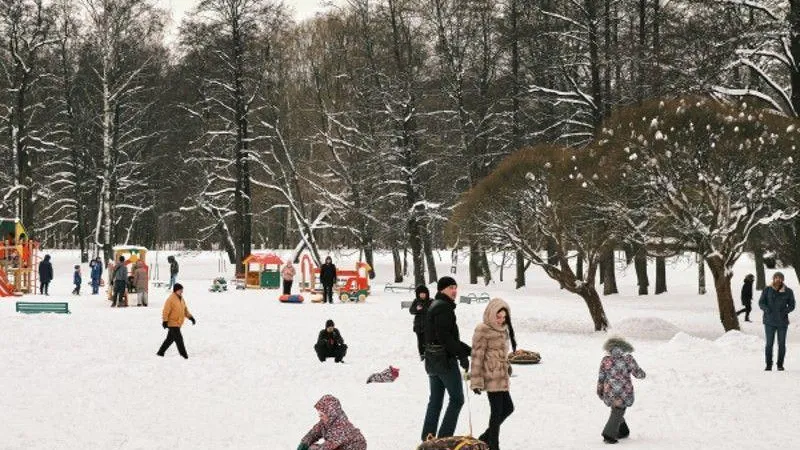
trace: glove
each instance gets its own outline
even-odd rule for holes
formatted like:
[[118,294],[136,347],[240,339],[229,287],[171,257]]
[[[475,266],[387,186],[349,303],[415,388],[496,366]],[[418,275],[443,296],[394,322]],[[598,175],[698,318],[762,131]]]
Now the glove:
[[481,395],[481,390],[477,388],[476,388],[472,390],[476,395]]
[[163,321],[162,323],[162,327],[165,329],[168,328],[168,323],[167,321]]
[[469,358],[466,356],[461,356],[459,359],[459,363],[463,370],[468,371],[469,369]]
[[297,448],[297,450],[309,450],[309,446],[305,444],[301,443]]
[[190,317],[189,320],[191,321],[192,325],[195,325],[196,323],[196,319],[194,317]]

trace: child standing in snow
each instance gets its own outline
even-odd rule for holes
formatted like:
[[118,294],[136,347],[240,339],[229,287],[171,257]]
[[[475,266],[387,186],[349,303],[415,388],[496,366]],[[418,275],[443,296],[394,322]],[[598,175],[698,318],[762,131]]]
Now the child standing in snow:
[[[303,437],[297,450],[366,450],[367,446],[366,441],[360,430],[352,425],[344,412],[338,399],[331,395],[324,395],[315,405],[320,417],[320,421]],[[317,443],[320,439],[324,439],[324,443]]]
[[410,314],[414,316],[413,330],[417,337],[417,346],[420,357],[420,360],[424,360],[424,353],[425,337],[424,332],[426,315],[432,301],[430,295],[428,288],[424,285],[419,285],[415,291],[416,295],[409,309]]
[[72,292],[72,294],[76,295],[80,295],[80,290],[82,279],[80,269],[80,265],[75,265],[74,268],[74,275],[73,282],[75,286],[75,287]]
[[604,442],[612,444],[617,443],[619,439],[628,437],[630,431],[624,419],[625,410],[634,403],[634,390],[631,375],[642,380],[647,375],[638,365],[636,361],[630,353],[635,349],[621,337],[612,337],[605,343],[604,348],[608,353],[602,360],[599,372],[597,387],[597,394],[604,403],[611,408],[611,413],[602,435]]

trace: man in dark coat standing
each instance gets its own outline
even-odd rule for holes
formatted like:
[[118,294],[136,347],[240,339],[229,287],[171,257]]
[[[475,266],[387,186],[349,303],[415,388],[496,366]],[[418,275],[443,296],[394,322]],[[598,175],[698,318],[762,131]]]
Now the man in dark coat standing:
[[172,289],[177,282],[177,276],[179,272],[179,266],[174,256],[170,255],[167,259],[169,263],[170,269],[170,280],[169,284],[168,289]]
[[[459,365],[466,372],[469,368],[469,357],[472,349],[461,341],[455,313],[457,293],[457,283],[453,278],[445,276],[437,282],[437,293],[426,315],[425,322],[425,337],[426,341],[425,358],[425,368],[429,376],[430,394],[421,437],[424,442],[430,434],[439,437],[449,437],[454,435],[459,413],[464,403],[462,380]],[[445,390],[450,398],[438,434],[435,434],[443,403]]]
[[778,352],[777,367],[779,371],[784,371],[784,361],[786,350],[786,337],[789,323],[788,314],[794,310],[796,305],[793,291],[784,285],[784,275],[780,272],[776,272],[773,276],[772,285],[765,288],[762,292],[759,302],[759,307],[764,311],[763,322],[765,328],[766,342],[765,352],[766,360],[766,371],[772,370],[773,358],[773,346],[776,332],[778,337]]
[[49,295],[49,284],[53,278],[53,269],[50,254],[44,256],[43,260],[39,263],[38,272],[39,270],[40,288],[40,293],[41,293],[47,296]]
[[320,269],[320,281],[323,287],[323,302],[333,303],[333,288],[337,279],[337,271],[336,266],[332,263],[332,259],[329,255],[325,260],[325,262]]
[[744,308],[738,311],[737,312],[737,316],[744,312],[745,314],[745,322],[751,322],[749,315],[752,309],[751,304],[752,304],[754,276],[751,274],[749,274],[745,277],[741,292],[741,301]]
[[333,320],[328,319],[326,323],[326,328],[320,331],[317,342],[314,347],[318,357],[321,362],[325,362],[326,358],[333,357],[337,363],[343,362],[343,359],[347,351],[347,346],[344,342],[339,330],[335,326]]
[[425,338],[425,317],[432,301],[430,295],[428,288],[424,285],[421,285],[416,288],[415,297],[409,309],[410,314],[414,315],[413,330],[417,337],[418,350],[421,360],[424,360]]

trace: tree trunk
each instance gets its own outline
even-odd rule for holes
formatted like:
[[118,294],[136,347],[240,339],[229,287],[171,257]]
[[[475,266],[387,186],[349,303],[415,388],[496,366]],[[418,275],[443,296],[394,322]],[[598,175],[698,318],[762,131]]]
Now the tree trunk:
[[589,310],[594,326],[594,331],[606,331],[609,324],[604,310],[603,305],[598,293],[592,284],[587,283],[578,293],[584,300]]
[[701,296],[706,294],[706,283],[705,266],[705,262],[703,258],[698,253],[697,257],[698,263],[698,292]]
[[579,280],[584,280],[584,256],[582,252],[578,252],[577,256],[576,269],[576,278]]
[[766,280],[764,263],[762,242],[757,233],[753,233],[753,248],[756,272],[755,285],[756,290],[763,290],[766,285]]
[[428,273],[428,277],[429,283],[437,282],[438,276],[433,253],[431,240],[430,233],[426,233],[423,239],[424,248],[425,256],[425,260],[427,265]]
[[617,294],[618,292],[616,281],[615,268],[615,259],[614,250],[612,249],[607,251],[604,257],[605,262],[603,276],[603,295],[608,295]]
[[635,246],[634,249],[635,252],[634,257],[634,264],[637,277],[638,291],[638,295],[648,295],[649,291],[649,281],[647,271],[647,254],[646,249],[642,246]]
[[369,273],[369,278],[374,279],[376,275],[374,267],[374,248],[371,242],[363,246],[364,260],[368,264],[370,268]]
[[414,281],[415,285],[421,285],[425,284],[424,259],[422,244],[422,238],[420,234],[420,227],[417,219],[412,212],[412,217],[408,220],[409,242],[412,250],[413,272]]
[[487,255],[485,250],[481,249],[480,254],[480,264],[482,275],[484,279],[484,285],[488,285],[492,279],[492,277]]
[[409,270],[408,271],[409,266],[408,261],[408,248],[404,246],[403,253],[403,276],[408,276]]
[[667,292],[666,275],[666,269],[665,258],[662,256],[657,256],[656,259],[656,280],[655,293],[656,295]]
[[730,283],[732,271],[724,265],[723,259],[719,255],[716,255],[705,258],[713,276],[716,290],[720,320],[725,331],[735,330],[739,330],[740,328],[736,312]]
[[470,242],[469,251],[470,255],[469,260],[469,284],[477,284],[477,280],[479,272],[479,248],[476,242],[472,241]]
[[525,272],[525,262],[524,253],[518,250],[516,252],[516,289],[520,289],[526,285]]
[[403,265],[401,259],[399,250],[396,247],[392,248],[392,253],[394,265],[394,283],[403,283]]

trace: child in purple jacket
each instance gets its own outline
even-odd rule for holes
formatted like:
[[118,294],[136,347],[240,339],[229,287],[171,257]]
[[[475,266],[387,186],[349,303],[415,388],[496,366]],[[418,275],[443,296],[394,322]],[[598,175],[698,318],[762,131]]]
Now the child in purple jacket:
[[[352,425],[344,412],[338,399],[331,395],[324,395],[315,405],[320,417],[320,421],[302,438],[297,450],[366,450],[367,446],[365,439],[360,430]],[[319,439],[324,439],[324,443],[318,443]]]
[[617,443],[619,439],[628,437],[630,431],[624,419],[625,410],[634,403],[634,390],[631,375],[642,380],[647,375],[638,365],[636,361],[630,353],[635,349],[621,337],[612,337],[605,343],[604,348],[608,353],[602,360],[600,366],[597,387],[597,394],[604,403],[611,408],[611,414],[602,433],[605,442],[612,444]]

